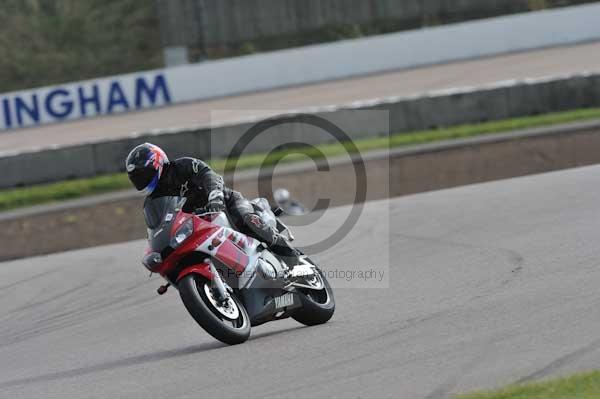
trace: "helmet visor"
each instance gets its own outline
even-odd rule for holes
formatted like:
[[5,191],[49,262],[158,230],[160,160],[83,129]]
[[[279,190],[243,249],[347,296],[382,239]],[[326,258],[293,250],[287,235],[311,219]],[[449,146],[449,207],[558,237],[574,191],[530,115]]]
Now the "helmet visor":
[[158,176],[158,171],[152,168],[145,167],[147,168],[142,168],[136,169],[128,173],[130,180],[135,187],[139,191],[143,191],[152,183],[154,178]]

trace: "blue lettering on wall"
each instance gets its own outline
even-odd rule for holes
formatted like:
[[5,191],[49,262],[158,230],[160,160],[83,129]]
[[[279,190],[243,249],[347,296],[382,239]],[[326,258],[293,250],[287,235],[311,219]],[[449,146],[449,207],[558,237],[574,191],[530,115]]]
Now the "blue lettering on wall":
[[78,93],[80,112],[82,116],[87,116],[87,112],[86,105],[91,104],[94,106],[92,115],[96,115],[101,113],[101,106],[99,90],[97,84],[92,85],[92,93],[90,96],[86,96],[84,92],[84,86],[78,87]]
[[2,101],[4,118],[4,124],[5,128],[11,128],[12,126],[12,118],[11,114],[10,103],[8,98],[4,98]]
[[[57,119],[63,119],[71,113],[73,109],[73,102],[69,98],[70,94],[66,89],[58,88],[60,89],[55,89],[48,93],[45,99],[45,109],[48,114]],[[68,98],[58,103],[60,108],[55,108],[57,104],[54,99],[58,97],[65,97]]]
[[165,74],[161,73],[150,74],[145,73],[133,77],[117,78],[108,82],[102,80],[39,90],[31,90],[15,93],[8,97],[0,98],[0,129],[35,125],[46,122],[116,113],[171,104],[172,100],[172,94]]
[[129,104],[125,95],[118,81],[113,81],[110,86],[109,92],[109,96],[107,110],[108,114],[112,113],[115,106],[122,106],[125,110],[129,110]]
[[23,112],[25,112],[31,120],[37,124],[40,120],[38,101],[37,94],[32,94],[31,98],[32,104],[28,105],[21,97],[15,97],[15,110],[19,126],[23,126],[24,123],[23,118]]
[[144,78],[140,77],[135,80],[135,105],[138,109],[143,107],[144,98],[147,98],[149,105],[152,106],[156,105],[159,94],[162,96],[162,100],[164,104],[171,104],[171,98],[165,77],[161,74],[157,74],[154,79],[153,85],[150,88]]

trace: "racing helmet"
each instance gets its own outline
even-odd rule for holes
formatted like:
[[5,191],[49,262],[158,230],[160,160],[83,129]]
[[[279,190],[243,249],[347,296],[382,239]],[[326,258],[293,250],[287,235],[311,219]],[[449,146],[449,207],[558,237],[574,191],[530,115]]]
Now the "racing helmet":
[[129,178],[132,183],[139,192],[145,195],[150,195],[156,188],[163,171],[164,165],[169,162],[167,155],[160,147],[150,143],[145,143],[139,145],[132,149],[126,159],[126,169]]

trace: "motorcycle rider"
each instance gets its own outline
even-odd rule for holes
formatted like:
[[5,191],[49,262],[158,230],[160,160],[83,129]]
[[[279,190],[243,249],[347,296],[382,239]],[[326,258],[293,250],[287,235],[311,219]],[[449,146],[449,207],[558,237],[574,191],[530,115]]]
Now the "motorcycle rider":
[[182,157],[170,162],[165,152],[158,146],[148,143],[144,143],[133,148],[126,159],[126,169],[129,179],[138,191],[146,196],[146,201],[163,196],[178,196],[187,198],[185,206],[187,212],[192,212],[199,207],[211,212],[218,212],[226,210],[233,224],[238,230],[263,242],[291,268],[295,266],[301,253],[291,246],[284,237],[272,229],[256,212],[252,204],[238,192],[224,186],[223,178],[215,172],[203,161],[189,157]]

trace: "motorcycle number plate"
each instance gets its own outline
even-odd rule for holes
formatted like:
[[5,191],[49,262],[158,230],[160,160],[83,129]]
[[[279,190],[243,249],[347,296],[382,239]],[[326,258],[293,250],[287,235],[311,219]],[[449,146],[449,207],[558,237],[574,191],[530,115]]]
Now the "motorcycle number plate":
[[294,301],[294,297],[292,293],[287,293],[278,297],[275,297],[275,301],[276,307],[277,309],[293,305]]

